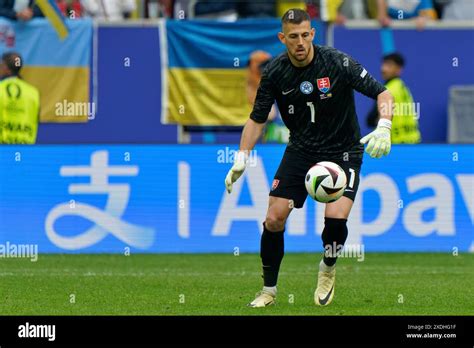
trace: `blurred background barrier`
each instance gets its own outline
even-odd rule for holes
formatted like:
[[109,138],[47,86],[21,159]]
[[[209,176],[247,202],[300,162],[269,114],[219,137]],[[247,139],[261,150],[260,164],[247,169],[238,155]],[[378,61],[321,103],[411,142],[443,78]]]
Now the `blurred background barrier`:
[[[158,253],[231,252],[258,252],[261,224],[267,207],[269,186],[284,149],[283,145],[263,145],[259,147],[242,179],[237,182],[231,195],[226,194],[223,181],[233,156],[232,148],[214,145],[109,145],[53,146],[36,147],[20,146],[0,146],[0,232],[2,241],[14,244],[38,244],[40,253],[50,252],[121,253],[128,247],[134,252]],[[473,225],[474,215],[474,145],[418,145],[415,152],[412,146],[395,145],[390,156],[376,161],[365,156],[360,186],[349,224],[350,235],[346,244],[363,246],[365,251],[474,251]],[[294,212],[288,221],[285,244],[287,251],[321,251],[320,233],[323,229],[323,206],[308,199],[303,208]]]
[[472,143],[474,138],[474,117],[473,113],[474,107],[474,85],[468,86],[453,86],[450,88],[449,103],[449,137],[448,141],[451,143]]

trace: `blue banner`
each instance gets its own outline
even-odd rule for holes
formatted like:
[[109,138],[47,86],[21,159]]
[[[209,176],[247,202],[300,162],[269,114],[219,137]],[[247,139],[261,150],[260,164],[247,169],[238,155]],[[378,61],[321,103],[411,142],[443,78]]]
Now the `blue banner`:
[[[269,187],[284,150],[282,146],[259,146],[250,160],[248,169],[235,185],[231,196],[224,191],[224,179],[233,159],[233,149],[220,146],[182,146],[95,145],[91,146],[0,146],[0,245],[37,244],[40,253],[97,253],[102,252],[121,253],[127,250],[149,253],[258,252],[262,222],[267,208]],[[378,160],[365,157],[359,191],[349,221],[349,237],[347,243],[363,245],[366,251],[473,251],[474,187],[474,146],[421,145],[417,146],[394,146],[389,157]],[[322,250],[320,236],[323,226],[324,204],[317,204],[308,198],[303,208],[293,211],[287,224],[285,245],[288,252]]]

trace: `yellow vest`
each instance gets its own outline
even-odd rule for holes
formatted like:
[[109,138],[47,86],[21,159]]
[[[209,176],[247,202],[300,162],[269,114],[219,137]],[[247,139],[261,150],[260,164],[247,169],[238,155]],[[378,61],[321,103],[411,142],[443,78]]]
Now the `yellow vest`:
[[343,3],[343,0],[326,0],[325,2],[321,2],[320,10],[320,14],[321,20],[325,21],[326,22],[332,22],[336,20],[338,13],[339,8],[340,8]]
[[400,78],[395,78],[386,83],[385,87],[390,91],[394,98],[394,112],[392,121],[391,140],[393,144],[402,143],[406,143],[411,144],[421,142],[421,136],[419,131],[417,118],[420,116],[416,114],[416,108],[411,94],[408,88]]
[[276,6],[277,10],[277,16],[281,18],[288,10],[295,8],[297,8],[305,10],[306,8],[306,4],[304,0],[277,0]]
[[34,144],[36,141],[37,132],[39,120],[40,102],[39,92],[37,88],[17,77],[10,77],[0,81],[0,143],[9,144]]

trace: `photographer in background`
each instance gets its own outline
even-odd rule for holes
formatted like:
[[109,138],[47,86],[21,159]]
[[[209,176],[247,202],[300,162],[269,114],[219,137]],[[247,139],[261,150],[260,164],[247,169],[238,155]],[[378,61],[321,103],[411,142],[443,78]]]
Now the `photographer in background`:
[[377,16],[380,24],[384,27],[390,26],[392,20],[399,20],[414,19],[417,27],[420,30],[424,28],[427,21],[438,19],[432,0],[412,0],[408,1],[400,0],[377,0],[377,8],[378,14]]
[[[394,111],[392,120],[391,139],[392,144],[398,144],[402,143],[409,144],[421,143],[421,136],[418,127],[417,116],[415,110],[415,104],[413,98],[409,89],[401,78],[402,69],[406,63],[402,55],[398,53],[393,53],[384,56],[382,62],[381,70],[382,76],[385,81],[385,87],[390,91],[394,98],[394,105],[398,111]],[[376,128],[379,118],[376,103],[367,116],[367,126]]]
[[0,144],[34,144],[36,141],[39,119],[40,107],[40,96],[37,88],[21,79],[20,73],[23,63],[21,56],[17,53],[13,52],[2,54],[0,65],[0,75],[1,79],[0,86]]
[[13,20],[17,20],[28,21],[35,17],[44,17],[41,11],[35,3],[34,5],[34,0],[0,0],[0,17],[8,18]]
[[82,6],[80,0],[56,0],[56,3],[61,13],[66,17],[71,18],[69,19],[74,19],[82,17],[82,13],[83,11]]
[[136,4],[135,0],[103,0],[99,1],[95,0],[81,0],[81,3],[84,15],[87,15],[96,19],[112,21],[118,21],[130,18],[132,13],[136,10]]
[[[262,74],[263,71],[272,58],[269,53],[261,50],[253,51],[249,58],[247,78],[247,95],[250,105],[254,106],[258,87],[260,83]],[[270,143],[288,143],[289,137],[289,131],[283,122],[276,103],[272,107],[268,116],[268,121],[264,129],[263,142]]]

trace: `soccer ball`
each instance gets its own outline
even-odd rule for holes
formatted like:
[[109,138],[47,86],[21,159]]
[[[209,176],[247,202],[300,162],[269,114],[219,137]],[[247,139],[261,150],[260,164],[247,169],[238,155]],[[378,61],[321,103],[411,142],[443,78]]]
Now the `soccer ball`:
[[309,169],[305,178],[305,185],[309,195],[318,202],[327,203],[333,202],[340,198],[343,194],[347,184],[347,179],[344,170],[338,165],[332,162],[326,161],[318,163]]

